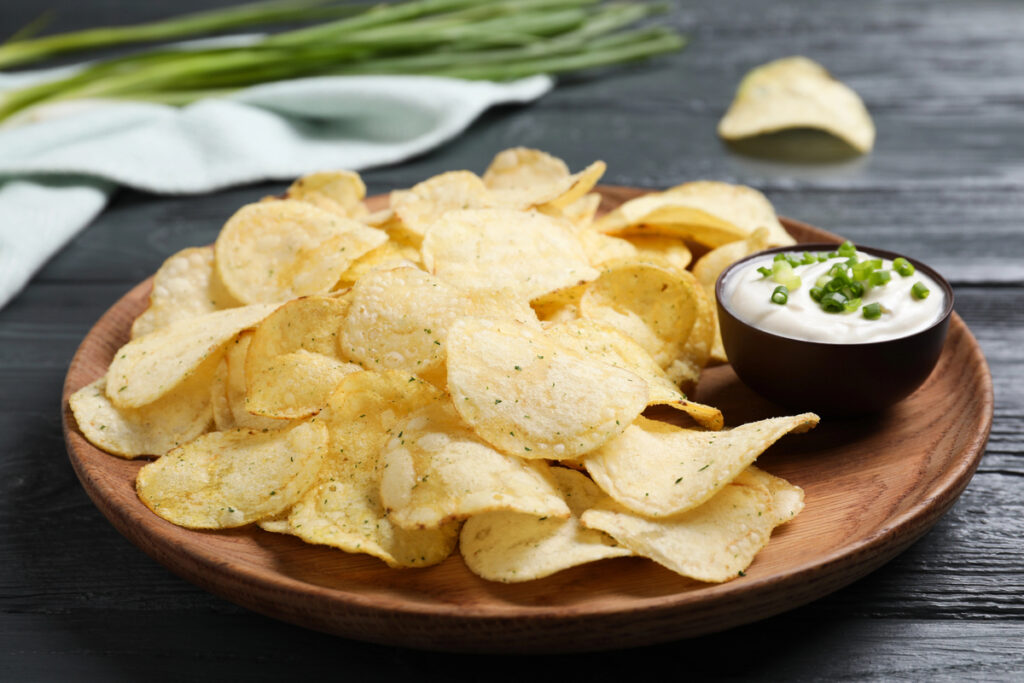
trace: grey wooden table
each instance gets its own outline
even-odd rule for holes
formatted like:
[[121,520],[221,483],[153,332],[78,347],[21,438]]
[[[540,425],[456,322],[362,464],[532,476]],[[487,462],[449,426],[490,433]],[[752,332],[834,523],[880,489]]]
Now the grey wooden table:
[[[277,622],[243,610],[175,577],[117,534],[87,499],[67,460],[60,429],[60,389],[67,365],[82,336],[109,305],[179,248],[210,242],[233,209],[285,186],[273,182],[197,197],[158,197],[124,191],[97,221],[45,267],[0,316],[0,680],[264,680],[308,676],[370,680],[422,679],[505,681],[569,671],[574,680],[658,676],[788,680],[849,679],[1010,680],[1024,676],[1024,169],[1024,4],[1008,1],[921,2],[749,2],[704,0],[679,3],[664,19],[691,35],[686,52],[594,78],[572,78],[535,105],[491,111],[461,138],[426,156],[364,174],[372,192],[383,192],[451,168],[482,170],[495,151],[514,145],[536,146],[563,157],[575,168],[602,157],[610,167],[605,182],[658,188],[701,177],[746,183],[765,190],[780,212],[839,233],[858,242],[912,254],[936,266],[955,284],[958,310],[980,342],[991,366],[996,395],[995,422],[982,465],[959,501],[928,535],[882,569],[818,602],[730,632],[635,650],[586,655],[519,658],[422,653],[343,640]],[[854,159],[805,154],[770,159],[763,149],[731,150],[713,132],[741,74],[756,64],[793,53],[818,59],[863,95],[880,131],[874,154]],[[8,34],[50,5],[59,9],[55,29],[136,21],[205,5],[201,0],[128,1],[6,0],[0,8],[0,33]]]

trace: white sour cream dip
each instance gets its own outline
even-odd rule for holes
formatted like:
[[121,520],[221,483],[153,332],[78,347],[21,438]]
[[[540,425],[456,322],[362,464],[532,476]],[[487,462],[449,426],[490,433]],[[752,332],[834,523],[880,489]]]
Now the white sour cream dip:
[[[760,329],[790,338],[827,343],[869,343],[904,337],[929,327],[939,319],[945,307],[944,289],[919,269],[906,278],[894,271],[887,285],[866,288],[862,298],[862,306],[853,312],[827,313],[809,294],[819,277],[826,275],[833,265],[845,262],[847,257],[840,257],[821,262],[794,267],[794,273],[801,278],[802,284],[796,291],[790,291],[785,306],[771,302],[771,295],[779,283],[757,271],[758,266],[772,268],[774,253],[763,258],[753,260],[729,275],[723,289],[725,303],[735,316]],[[879,303],[883,311],[880,318],[872,320],[863,317],[863,305]],[[931,293],[924,299],[915,299],[910,290],[918,281],[925,285]],[[856,255],[859,261],[881,257],[858,251]],[[892,271],[892,261],[883,258],[882,269]],[[793,251],[798,258],[802,251]]]

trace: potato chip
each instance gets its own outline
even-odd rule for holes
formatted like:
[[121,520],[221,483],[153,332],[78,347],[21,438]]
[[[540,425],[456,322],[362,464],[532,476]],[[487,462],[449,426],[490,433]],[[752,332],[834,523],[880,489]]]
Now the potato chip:
[[407,231],[420,238],[424,236],[430,226],[447,213],[456,210],[486,208],[494,206],[494,201],[483,181],[470,171],[453,171],[436,176],[417,184],[410,189],[393,191],[390,196],[391,209]]
[[635,512],[650,517],[672,516],[700,506],[730,482],[751,464],[770,446],[787,433],[799,433],[813,428],[820,418],[812,412],[794,416],[768,419],[717,432],[687,429],[640,417],[620,435],[584,457],[583,464],[596,483],[618,503]]
[[448,338],[448,387],[457,411],[479,436],[504,453],[529,458],[564,459],[587,452],[621,432],[647,405],[647,384],[635,374],[557,344],[537,328],[515,322],[497,322],[474,318],[462,318],[452,325]]
[[357,258],[386,242],[386,233],[353,220],[300,201],[286,200],[247,205],[234,214],[223,227],[215,243],[216,271],[232,296],[245,303],[283,301],[300,296],[329,292]]
[[677,359],[696,321],[700,304],[695,280],[672,269],[652,264],[627,261],[618,261],[605,264],[600,276],[587,286],[580,300],[580,315],[612,326],[642,346],[663,369]]
[[403,266],[419,267],[422,263],[419,246],[393,239],[390,239],[382,245],[368,252],[355,261],[342,275],[335,287],[336,290],[353,286],[362,276],[373,270],[385,270]]
[[517,147],[504,150],[496,155],[486,170],[482,178],[486,187],[491,190],[512,189],[521,189],[538,186],[552,185],[570,176],[570,170],[563,160],[539,150],[522,147]]
[[107,395],[115,406],[122,408],[136,408],[153,402],[170,391],[195,371],[205,360],[222,351],[225,344],[236,336],[240,331],[255,325],[275,309],[274,304],[261,304],[213,312],[198,317],[178,321],[152,333],[131,341],[117,352],[108,370]]
[[646,382],[648,390],[647,405],[667,405],[688,414],[703,427],[714,430],[721,429],[724,423],[721,410],[686,400],[686,396],[668,377],[643,348],[614,328],[599,322],[585,319],[578,319],[562,322],[545,329],[545,335],[561,345],[575,350],[582,355],[596,358],[634,373]]
[[794,128],[812,128],[827,132],[843,140],[861,153],[867,153],[872,149],[876,134],[874,124],[862,100],[853,90],[830,75],[824,67],[808,58],[796,56],[773,61],[751,70],[741,81],[732,104],[718,125],[718,133],[723,139],[732,140]]
[[713,248],[746,237],[759,227],[768,227],[772,246],[794,245],[795,241],[782,227],[771,204],[763,194],[749,187],[713,181],[696,181],[677,186],[663,192],[647,194],[626,202],[596,222],[595,229],[608,234],[651,234],[672,236],[692,240]]
[[642,260],[639,256],[639,251],[635,246],[625,239],[590,230],[581,230],[576,233],[576,237],[583,249],[589,262],[592,266],[597,267],[607,262],[619,260]]
[[328,429],[322,423],[307,421],[285,430],[265,432],[244,429],[206,434],[183,446],[177,448],[139,470],[135,487],[140,499],[159,516],[181,526],[200,529],[212,529],[236,527],[279,514],[293,505],[314,482],[328,446]]
[[694,264],[693,273],[709,298],[714,319],[714,326],[715,339],[711,351],[710,358],[718,362],[727,362],[718,322],[715,288],[718,277],[729,265],[745,257],[768,248],[769,232],[767,228],[759,228],[746,239],[730,243],[709,251]]
[[530,305],[540,321],[555,323],[577,319],[579,312],[579,300],[585,290],[586,285],[578,285],[552,291],[532,300]]
[[161,455],[171,449],[194,439],[209,428],[212,418],[210,399],[211,370],[201,368],[173,391],[154,403],[136,409],[120,409],[112,404],[106,394],[106,377],[101,378],[75,392],[69,399],[70,407],[82,433],[91,443],[109,453],[129,459],[144,455]]
[[660,235],[634,235],[623,238],[636,249],[637,259],[670,267],[684,272],[692,260],[692,253],[683,240],[675,237]]
[[258,430],[277,430],[289,425],[289,421],[284,419],[259,416],[248,411],[247,406],[246,361],[253,334],[251,330],[240,333],[234,341],[229,343],[226,348],[225,358],[228,368],[226,390],[227,402],[233,418],[233,429],[242,427]]
[[368,554],[379,558],[392,567],[428,566],[442,562],[454,549],[458,534],[458,523],[450,523],[435,529],[409,530],[395,526],[387,517],[380,501],[381,454],[399,422],[418,409],[447,399],[427,383],[413,375],[396,371],[375,372],[361,371],[345,378],[330,399],[329,409],[322,414],[330,432],[330,446],[316,484],[293,508],[284,526],[278,525],[272,530],[293,534],[308,542],[336,547],[348,552]]
[[300,200],[349,218],[358,218],[367,215],[368,211],[362,201],[365,197],[366,187],[358,173],[347,171],[323,171],[306,175],[293,182],[286,192],[286,198]]
[[181,250],[167,259],[154,276],[148,307],[134,322],[131,329],[131,337],[135,338],[164,327],[178,320],[190,318],[237,305],[236,301],[212,290],[211,281],[214,272],[212,247],[194,247]]
[[776,526],[792,520],[804,508],[804,491],[800,488],[781,478],[770,474],[751,465],[736,480],[741,483],[748,479],[752,479],[767,487],[772,496],[773,502],[773,510]]
[[[582,199],[596,184],[606,169],[604,162],[596,161],[579,173],[571,174],[565,162],[542,151],[520,147],[505,150],[497,155],[485,173],[484,184],[491,191],[492,205],[521,209],[533,207],[562,211]],[[581,206],[574,207],[573,212],[581,212],[585,215],[594,200],[589,200]]]
[[228,376],[229,372],[227,354],[224,354],[216,365],[210,385],[210,400],[213,416],[215,431],[226,431],[240,426],[235,422],[228,396]]
[[735,578],[749,566],[758,552],[767,544],[776,521],[773,511],[773,496],[765,486],[756,481],[738,478],[736,482],[729,483],[712,498],[699,507],[675,516],[656,519],[646,518],[612,502],[602,504],[583,513],[581,523],[588,528],[601,530],[638,555],[647,557],[679,574],[702,581],[719,583]]
[[685,270],[679,275],[692,284],[692,290],[695,294],[696,314],[694,322],[677,356],[666,369],[666,373],[672,381],[679,385],[684,392],[693,392],[698,382],[702,371],[709,361],[712,351],[717,327],[714,306],[692,274]]
[[505,209],[450,211],[430,228],[423,240],[422,257],[427,270],[448,283],[469,289],[505,290],[528,300],[554,290],[588,281],[597,277],[598,272],[592,268],[575,238],[565,224],[537,212],[524,212]]
[[460,535],[460,548],[467,567],[476,574],[488,580],[510,583],[542,578],[571,567],[607,558],[632,555],[631,551],[620,546],[605,533],[583,528],[578,521],[580,515],[606,496],[584,475],[570,469],[556,467],[550,470],[572,515],[569,519],[543,518],[512,512],[492,512],[474,516],[467,520]]
[[482,441],[464,424],[448,402],[432,404],[414,413],[396,426],[382,456],[381,500],[392,522],[403,528],[436,528],[448,522],[496,510],[510,510],[542,517],[569,517],[570,511],[560,496],[546,462],[526,460],[500,453]]

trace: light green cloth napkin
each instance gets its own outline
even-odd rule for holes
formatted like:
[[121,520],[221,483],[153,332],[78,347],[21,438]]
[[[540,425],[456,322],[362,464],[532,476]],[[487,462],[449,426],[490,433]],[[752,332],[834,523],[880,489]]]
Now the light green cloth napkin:
[[[132,102],[89,102],[55,106],[0,128],[0,308],[13,298],[44,263],[101,212],[113,190],[120,185],[160,194],[193,194],[264,180],[289,180],[306,173],[328,169],[360,170],[401,161],[449,141],[492,105],[530,102],[550,90],[554,81],[543,75],[503,84],[417,76],[360,76],[307,78],[252,87],[225,98],[202,100],[183,108]],[[0,75],[0,90],[20,84],[18,75]]]

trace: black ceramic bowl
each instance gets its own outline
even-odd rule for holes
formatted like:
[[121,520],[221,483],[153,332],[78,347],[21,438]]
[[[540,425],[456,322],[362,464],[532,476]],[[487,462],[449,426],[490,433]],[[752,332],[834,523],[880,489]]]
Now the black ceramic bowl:
[[[953,307],[953,291],[948,282],[930,267],[914,259],[905,256],[916,268],[932,278],[941,287],[945,305],[938,320],[928,327],[900,338],[868,343],[828,343],[797,339],[762,330],[740,319],[731,312],[723,294],[727,279],[750,261],[779,252],[832,251],[838,246],[834,243],[808,243],[762,251],[736,262],[723,271],[716,283],[717,304],[722,337],[727,356],[738,377],[747,385],[766,398],[792,409],[813,411],[825,415],[848,415],[875,412],[891,406],[916,390],[930,375],[942,351]],[[902,255],[888,251],[858,245],[858,250],[891,260]]]

